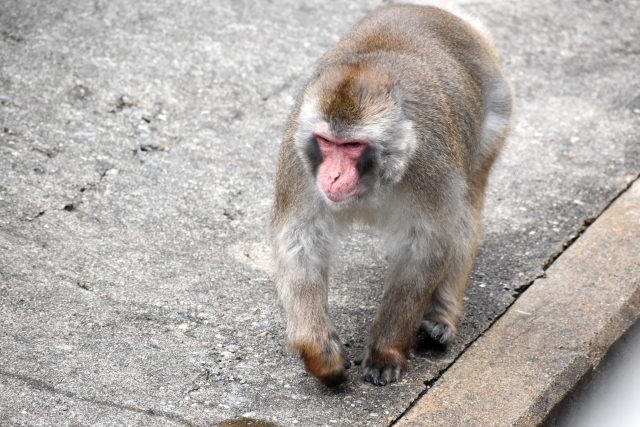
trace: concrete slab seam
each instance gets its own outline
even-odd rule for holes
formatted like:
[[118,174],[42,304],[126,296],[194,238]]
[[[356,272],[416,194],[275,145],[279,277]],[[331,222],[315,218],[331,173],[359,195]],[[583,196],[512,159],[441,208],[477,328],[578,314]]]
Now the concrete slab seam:
[[[550,256],[547,261],[545,261],[542,268],[544,272],[575,242],[580,238],[589,227],[592,224],[614,203],[625,193],[629,190],[634,183],[640,179],[640,173],[637,173],[635,177],[628,182],[626,186],[619,191],[601,210],[596,216],[587,218],[583,222],[579,229],[573,234],[573,238],[570,237],[562,246],[560,250]],[[530,281],[529,284],[521,289],[523,292],[529,286],[538,278],[543,277],[542,275]]]
[[142,414],[150,416],[163,418],[174,421],[189,427],[196,427],[196,425],[190,421],[174,414],[154,409],[144,409],[126,405],[83,397],[71,392],[57,388],[43,381],[19,374],[11,373],[0,369],[0,375],[22,381],[29,386],[38,390],[45,391],[54,394],[59,394],[69,398],[78,400],[93,404]]

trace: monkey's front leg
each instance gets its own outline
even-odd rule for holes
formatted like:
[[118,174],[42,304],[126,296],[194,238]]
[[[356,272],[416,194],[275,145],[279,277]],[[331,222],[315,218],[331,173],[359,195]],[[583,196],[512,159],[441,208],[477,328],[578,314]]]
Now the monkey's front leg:
[[286,334],[289,347],[300,354],[307,370],[327,386],[337,385],[349,379],[346,370],[350,367],[346,355],[346,351],[328,316],[328,247],[331,243],[317,238],[325,234],[316,230],[312,232],[298,229],[282,233],[276,240],[276,268],[275,279],[280,301],[286,316]]
[[407,363],[407,354],[414,345],[424,312],[435,289],[442,280],[445,273],[445,261],[437,257],[426,258],[414,249],[425,245],[409,244],[405,248],[391,257],[386,289],[374,321],[369,332],[369,336],[362,358],[365,381],[371,382],[375,385],[384,385],[398,380]]

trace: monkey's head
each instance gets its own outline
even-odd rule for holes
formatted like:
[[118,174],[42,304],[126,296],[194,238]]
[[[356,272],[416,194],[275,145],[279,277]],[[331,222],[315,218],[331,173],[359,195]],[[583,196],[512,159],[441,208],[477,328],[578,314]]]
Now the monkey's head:
[[402,100],[400,91],[388,75],[377,70],[365,63],[331,65],[315,76],[307,87],[301,107],[294,144],[309,173],[315,178],[317,186],[329,203],[335,206],[349,204],[361,197],[365,197],[371,190],[382,185],[392,185],[400,181],[416,144],[412,121],[406,119],[400,104]]

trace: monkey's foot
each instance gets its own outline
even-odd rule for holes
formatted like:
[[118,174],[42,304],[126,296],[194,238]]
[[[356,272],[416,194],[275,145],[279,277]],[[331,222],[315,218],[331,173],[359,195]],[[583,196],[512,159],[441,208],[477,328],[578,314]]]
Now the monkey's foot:
[[346,356],[346,350],[335,333],[332,333],[328,341],[322,343],[312,340],[291,346],[299,352],[307,370],[325,385],[330,387],[338,385],[348,380],[349,376],[346,370],[350,368],[350,363]]
[[404,353],[394,348],[386,347],[388,348],[379,348],[375,350],[369,348],[365,349],[365,353],[354,362],[358,364],[363,363],[364,380],[373,384],[383,386],[389,383],[396,382],[399,378],[401,373],[406,366],[407,360]]
[[455,328],[450,325],[446,323],[433,321],[434,320],[423,320],[420,327],[420,330],[427,333],[431,338],[440,343],[443,344],[449,343],[455,336],[456,332]]

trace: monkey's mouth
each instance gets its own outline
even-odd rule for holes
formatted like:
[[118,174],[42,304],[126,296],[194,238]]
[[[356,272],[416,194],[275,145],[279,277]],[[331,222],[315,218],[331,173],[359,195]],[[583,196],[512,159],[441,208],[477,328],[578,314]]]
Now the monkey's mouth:
[[357,187],[352,190],[348,192],[338,193],[333,193],[325,192],[326,197],[333,202],[338,203],[346,201],[353,198],[358,192],[358,187]]

